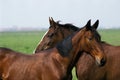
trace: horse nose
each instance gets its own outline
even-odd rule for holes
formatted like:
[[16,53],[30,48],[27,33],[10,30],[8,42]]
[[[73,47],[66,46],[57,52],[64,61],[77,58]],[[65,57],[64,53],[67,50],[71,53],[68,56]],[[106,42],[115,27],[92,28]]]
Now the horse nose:
[[104,58],[102,58],[100,62],[100,66],[104,66],[106,62],[106,59]]
[[106,62],[106,57],[98,57],[98,56],[94,59],[96,59],[96,62],[98,66],[104,66]]

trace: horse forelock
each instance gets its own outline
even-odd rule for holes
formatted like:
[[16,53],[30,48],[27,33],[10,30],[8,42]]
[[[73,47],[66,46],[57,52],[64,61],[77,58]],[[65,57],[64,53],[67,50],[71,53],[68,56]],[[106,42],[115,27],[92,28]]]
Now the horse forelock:
[[95,28],[91,27],[90,30],[90,32],[91,30],[96,40],[99,42],[101,41],[101,36]]

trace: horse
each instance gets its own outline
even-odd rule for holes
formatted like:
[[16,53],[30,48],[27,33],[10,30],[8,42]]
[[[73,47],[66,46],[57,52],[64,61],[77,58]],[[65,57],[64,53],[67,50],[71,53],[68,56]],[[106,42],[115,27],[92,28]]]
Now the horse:
[[71,72],[71,71],[74,66],[76,62],[76,58],[84,51],[94,57],[97,63],[101,65],[105,59],[104,51],[103,50],[98,40],[95,39],[95,35],[93,29],[91,28],[90,21],[88,21],[86,25],[82,28],[69,36],[63,40],[58,43],[55,47],[42,51],[37,54],[26,54],[15,51],[8,48],[0,47],[0,76],[2,80],[66,80],[68,76],[69,72]]
[[[56,44],[57,43],[59,42],[64,38],[71,34],[79,29],[79,28],[71,24],[63,24],[65,25],[59,24],[59,23],[54,21],[53,18],[49,18],[50,25],[49,29],[45,34],[41,41],[38,45],[35,51],[35,53],[39,52],[40,51],[54,47]],[[98,36],[100,35],[95,34],[97,35],[95,35],[96,39],[100,39],[99,38]],[[68,77],[68,80],[72,80],[72,79],[71,75],[69,79]],[[96,24],[93,26],[98,26]],[[96,23],[98,22],[97,20]]]
[[[119,66],[120,58],[120,46],[114,46],[102,41],[101,40],[101,36],[100,35],[97,31],[98,23],[99,25],[99,20],[97,20],[92,26],[93,29],[95,30],[96,38],[100,41],[106,56],[107,60],[105,65],[101,67],[97,66],[92,57],[85,52],[83,52],[83,53],[80,57],[75,67],[76,67],[76,73],[79,80],[119,80],[120,78],[120,69],[119,71],[120,65]],[[61,33],[61,36],[58,37],[61,38],[59,37],[63,38],[61,40],[63,39],[70,34],[72,34],[72,32],[74,32],[78,30],[79,30],[79,28],[73,25],[62,24],[60,24],[54,21],[52,17],[50,20],[49,18],[50,25],[51,25],[49,29],[42,39],[38,46],[37,47],[35,51],[39,51],[47,49],[55,46],[59,40],[57,40],[58,36],[56,35],[54,35],[59,33],[59,36]],[[64,31],[70,32],[69,34]],[[47,35],[52,34],[52,36],[49,36]],[[53,23],[57,25],[58,26],[53,25]],[[72,80],[71,78],[67,80]],[[61,37],[62,35],[65,37]],[[51,29],[53,30],[51,31],[50,31]],[[67,25],[67,27],[65,26]],[[51,28],[53,27],[53,29]],[[66,36],[64,36],[65,34]],[[55,27],[57,28],[54,28]],[[72,28],[69,28],[70,27]],[[55,31],[55,34],[54,33]]]

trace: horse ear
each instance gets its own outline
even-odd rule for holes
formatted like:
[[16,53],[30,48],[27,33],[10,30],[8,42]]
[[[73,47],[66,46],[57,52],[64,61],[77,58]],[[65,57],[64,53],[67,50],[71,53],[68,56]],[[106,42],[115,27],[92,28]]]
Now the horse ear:
[[49,17],[49,24],[52,26],[55,22],[52,17]]
[[49,21],[50,27],[52,27],[56,28],[56,23],[51,16],[50,18],[49,16]]
[[52,22],[51,17],[49,17],[49,23],[51,26]]
[[95,29],[97,29],[99,24],[99,20],[98,20],[91,26]]
[[86,28],[86,30],[90,30],[91,28],[91,20],[89,20],[85,26]]

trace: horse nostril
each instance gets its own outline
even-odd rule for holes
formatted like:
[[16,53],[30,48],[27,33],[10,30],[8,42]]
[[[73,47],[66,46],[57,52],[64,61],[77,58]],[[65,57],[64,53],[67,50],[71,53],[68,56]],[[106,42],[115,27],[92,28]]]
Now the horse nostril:
[[104,66],[106,62],[105,58],[102,58],[100,64],[100,66]]

